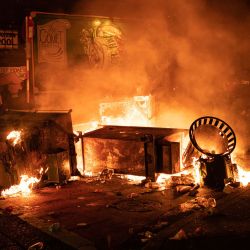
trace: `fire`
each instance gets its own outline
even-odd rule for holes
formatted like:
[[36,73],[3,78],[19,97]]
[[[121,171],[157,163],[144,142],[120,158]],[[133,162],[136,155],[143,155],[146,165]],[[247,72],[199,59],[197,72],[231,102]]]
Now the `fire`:
[[170,174],[160,173],[158,177],[157,178],[156,182],[159,184],[163,184],[165,185],[168,180],[173,176],[180,176],[189,174],[187,170],[185,170],[178,173],[172,174]]
[[106,125],[112,125],[135,126],[150,126],[152,122],[152,95],[146,96],[135,96],[131,98],[124,100],[113,102],[101,103],[99,107],[101,124]]
[[144,179],[145,181],[145,176],[141,176],[133,175],[125,174],[127,175],[121,175],[121,178],[124,179],[128,180],[131,184],[140,184]]
[[82,174],[86,177],[93,177],[95,175],[91,172],[93,171],[84,171],[84,174]]
[[237,164],[238,176],[237,181],[239,181],[245,188],[248,184],[249,182],[250,184],[250,171],[246,171],[238,165]]
[[21,180],[19,184],[18,185],[14,185],[9,188],[2,191],[1,194],[3,197],[20,195],[27,196],[31,193],[32,188],[34,184],[39,182],[41,180],[35,177],[30,177],[27,175],[21,175]]
[[10,132],[7,137],[7,140],[11,140],[13,141],[13,145],[15,145],[21,142],[21,131],[14,130]]
[[99,122],[97,121],[91,121],[87,123],[82,123],[73,125],[74,133],[75,135],[79,136],[79,131],[83,134],[97,129],[100,128]]
[[250,171],[243,170],[245,169],[238,164],[236,163],[240,160],[238,159],[236,154],[233,154],[231,158],[232,158],[232,162],[235,162],[237,167],[237,174],[236,181],[240,182],[243,187],[246,187],[250,182]]
[[195,180],[195,184],[201,184],[202,182],[202,178],[200,169],[201,165],[200,167],[200,162],[198,158],[194,157],[193,158],[192,165],[194,169],[193,170],[193,176]]
[[29,177],[27,174],[19,176],[21,177],[20,183],[18,185],[14,185],[12,186],[8,189],[6,189],[1,192],[1,196],[5,197],[18,196],[20,195],[27,196],[32,192],[33,185],[36,183],[39,183],[42,177],[42,175],[48,171],[48,168],[44,169],[43,170],[42,166],[38,172],[40,178],[34,177],[33,176]]

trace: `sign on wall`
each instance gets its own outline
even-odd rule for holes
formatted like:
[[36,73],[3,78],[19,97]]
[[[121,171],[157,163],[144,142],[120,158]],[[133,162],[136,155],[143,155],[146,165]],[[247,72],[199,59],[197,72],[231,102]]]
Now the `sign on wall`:
[[13,30],[0,30],[0,49],[17,49],[18,47],[18,32]]
[[66,40],[66,29],[70,28],[70,24],[68,20],[62,19],[56,19],[45,24],[37,26],[38,46],[38,63],[58,63],[64,65],[66,65],[67,61]]
[[27,73],[26,66],[20,66],[18,67],[0,67],[0,86],[3,85],[8,85],[9,92],[14,95],[17,94],[18,90],[22,88],[21,83],[25,80],[27,79]]

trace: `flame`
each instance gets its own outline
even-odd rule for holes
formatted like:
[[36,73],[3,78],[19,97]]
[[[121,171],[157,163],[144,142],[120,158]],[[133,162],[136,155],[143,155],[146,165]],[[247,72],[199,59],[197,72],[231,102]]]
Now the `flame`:
[[195,184],[201,184],[202,182],[202,178],[200,168],[201,167],[199,159],[195,157],[192,157],[193,174],[193,176],[195,180]]
[[48,171],[48,168],[45,169],[45,170],[41,167],[39,171],[38,172],[40,176],[40,178],[32,177],[27,176],[29,175],[23,175],[19,176],[21,177],[20,183],[18,185],[14,185],[12,186],[8,189],[6,189],[1,192],[1,196],[6,197],[16,196],[20,195],[27,196],[32,192],[33,185],[36,183],[40,182],[42,175]]
[[100,126],[98,121],[91,121],[87,123],[82,123],[73,125],[74,133],[75,135],[79,136],[79,132],[83,133],[82,134],[98,129]]
[[21,175],[21,180],[19,184],[18,185],[14,185],[9,188],[2,191],[1,194],[3,197],[19,195],[28,196],[31,192],[31,190],[33,186],[33,184],[38,183],[40,180],[38,178],[34,177],[30,177],[27,175]]
[[238,161],[239,163],[240,159],[239,160],[236,154],[234,154],[231,156],[232,162],[234,162],[236,164],[237,170],[236,178],[235,178],[237,182],[240,182],[243,187],[246,187],[250,182],[250,171],[247,171],[237,163]]
[[165,185],[168,180],[173,176],[178,176],[187,175],[190,173],[186,170],[180,172],[179,173],[171,174],[160,173],[158,177],[157,178],[156,182],[159,184],[163,184]]
[[14,130],[10,132],[7,136],[7,140],[13,140],[13,145],[15,145],[21,142],[21,131]]
[[242,185],[242,186],[246,187],[248,184],[249,182],[250,184],[250,171],[247,171],[243,170],[243,168],[238,165],[237,166],[238,176],[237,181],[239,181]]
[[144,180],[147,178],[144,176],[130,175],[124,174],[126,175],[121,175],[121,178],[124,179],[128,180],[131,184],[139,184]]
[[91,172],[93,171],[84,171],[83,175],[86,177],[92,177],[95,175]]
[[127,100],[115,102],[105,103],[100,103],[100,116],[101,124],[106,125],[111,125],[134,126],[149,126],[153,124],[151,124],[152,112],[152,99],[151,95],[147,96],[135,96]]

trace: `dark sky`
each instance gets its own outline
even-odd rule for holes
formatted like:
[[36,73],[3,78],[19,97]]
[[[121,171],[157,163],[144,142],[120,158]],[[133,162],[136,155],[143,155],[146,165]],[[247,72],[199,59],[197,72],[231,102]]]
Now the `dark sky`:
[[[129,18],[133,18],[145,20],[157,18],[156,10],[160,10],[168,20],[167,29],[175,33],[179,32],[181,36],[185,36],[185,28],[187,15],[185,7],[181,6],[185,4],[194,5],[195,13],[199,15],[201,19],[204,19],[207,24],[207,28],[212,29],[214,24],[214,29],[223,29],[232,36],[236,37],[245,44],[250,43],[250,34],[249,29],[250,17],[250,0],[174,0],[9,0],[1,2],[0,13],[0,28],[18,28],[21,32],[24,21],[26,15],[33,11],[52,12],[73,14],[90,15]],[[248,61],[249,56],[247,52],[250,50],[248,48],[239,55],[240,63],[244,64],[241,68],[250,68]]]
[[[115,15],[119,17],[125,17],[129,15],[140,15],[140,11],[144,8],[145,5],[151,6],[155,8],[163,2],[174,2],[174,0],[169,1],[157,0],[104,0],[52,0],[10,0],[1,2],[0,17],[1,24],[5,21],[13,22],[22,20],[25,15],[31,11],[37,10],[38,11],[69,13],[86,14],[99,15]],[[250,0],[204,0],[205,7],[210,10],[218,13],[223,16],[228,16],[239,19],[243,18],[250,13]],[[197,0],[186,0],[190,2],[197,2]]]

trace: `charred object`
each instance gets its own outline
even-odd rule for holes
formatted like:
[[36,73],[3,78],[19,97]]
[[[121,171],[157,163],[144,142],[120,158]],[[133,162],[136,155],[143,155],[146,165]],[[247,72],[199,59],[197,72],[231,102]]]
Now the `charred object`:
[[0,124],[1,128],[0,133],[0,189],[8,187],[12,185],[18,184],[20,180],[20,176],[25,174],[36,176],[41,173],[41,169],[45,170],[42,179],[42,184],[55,183],[61,183],[65,181],[72,175],[76,174],[76,157],[71,117],[71,111],[53,111],[7,110],[0,115]]
[[117,126],[105,125],[102,128],[80,135],[81,145],[81,150],[78,151],[82,153],[84,171],[95,173],[102,172],[104,168],[112,168],[116,174],[129,174],[141,176],[144,176],[153,181],[154,181],[159,173],[171,174],[180,172],[180,158],[182,147],[182,138],[188,134],[188,130],[184,129],[161,128],[153,127]]
[[190,142],[183,156],[186,163],[193,157],[195,157],[199,163],[199,168],[200,174],[202,178],[202,184],[208,187],[219,190],[223,190],[225,183],[232,182],[236,181],[237,173],[237,166],[232,163],[230,154],[232,153],[235,148],[236,144],[236,138],[235,134],[233,130],[227,123],[222,120],[218,118],[209,116],[200,117],[191,124],[189,131]]

